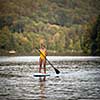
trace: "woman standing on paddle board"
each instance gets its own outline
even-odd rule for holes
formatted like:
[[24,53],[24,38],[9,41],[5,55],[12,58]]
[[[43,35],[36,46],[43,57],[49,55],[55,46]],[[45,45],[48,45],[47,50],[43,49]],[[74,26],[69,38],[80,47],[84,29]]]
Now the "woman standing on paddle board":
[[42,66],[43,64],[44,70],[45,75],[46,73],[46,61],[47,51],[44,44],[41,44],[40,47],[40,53],[39,66],[39,73],[41,73]]

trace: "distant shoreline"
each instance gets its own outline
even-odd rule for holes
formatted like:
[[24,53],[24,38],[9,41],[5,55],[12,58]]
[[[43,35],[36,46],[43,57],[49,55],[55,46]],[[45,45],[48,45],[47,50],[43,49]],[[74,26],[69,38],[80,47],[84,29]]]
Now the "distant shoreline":
[[[48,52],[48,56],[91,56],[91,55],[83,53],[84,52]],[[0,56],[39,56],[39,53],[34,52],[32,53],[33,52],[27,53],[17,53],[19,52],[14,53],[16,52],[10,53],[7,51],[5,52],[0,52]]]

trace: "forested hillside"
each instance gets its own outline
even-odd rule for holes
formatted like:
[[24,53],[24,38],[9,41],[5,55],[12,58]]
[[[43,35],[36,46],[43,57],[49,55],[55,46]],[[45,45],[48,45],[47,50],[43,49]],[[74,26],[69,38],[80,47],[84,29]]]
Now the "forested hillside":
[[0,0],[0,55],[8,55],[9,51],[13,50],[16,51],[16,55],[34,55],[35,52],[31,52],[35,47],[39,47],[40,43],[43,42],[45,43],[48,50],[49,54],[56,54],[63,55],[61,54],[68,55],[96,55],[100,55],[100,0]]

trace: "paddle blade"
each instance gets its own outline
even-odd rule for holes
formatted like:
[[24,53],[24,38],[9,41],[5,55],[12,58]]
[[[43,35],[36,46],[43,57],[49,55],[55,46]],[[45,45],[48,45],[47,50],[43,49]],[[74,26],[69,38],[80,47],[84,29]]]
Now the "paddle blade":
[[59,70],[54,67],[53,67],[57,75],[58,74],[61,72]]

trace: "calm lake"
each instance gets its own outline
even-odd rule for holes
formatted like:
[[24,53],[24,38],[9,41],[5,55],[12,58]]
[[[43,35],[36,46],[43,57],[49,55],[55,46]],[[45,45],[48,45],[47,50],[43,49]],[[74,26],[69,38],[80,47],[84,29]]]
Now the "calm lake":
[[34,56],[36,57],[30,56],[20,56],[10,57],[2,56],[4,57],[0,57],[0,100],[100,100],[100,57],[95,57],[87,56],[89,57],[84,56],[80,57],[81,56],[48,56],[47,58],[54,66],[56,68],[60,71],[60,75],[56,75],[55,71],[47,62],[47,73],[51,74],[50,75],[49,77],[48,75],[44,81],[44,77],[42,78],[34,77],[33,74],[38,72],[39,64],[38,66],[39,56]]

